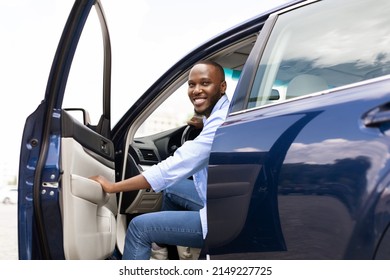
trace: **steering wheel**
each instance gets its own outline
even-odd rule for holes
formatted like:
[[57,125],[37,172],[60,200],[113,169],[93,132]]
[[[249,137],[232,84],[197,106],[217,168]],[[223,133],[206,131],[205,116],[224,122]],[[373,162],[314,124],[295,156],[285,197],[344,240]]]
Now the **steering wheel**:
[[195,113],[192,118],[188,121],[188,124],[184,130],[182,134],[181,141],[181,145],[183,145],[186,141],[195,139],[200,133],[203,128],[203,116],[196,113]]
[[192,125],[187,125],[183,131],[181,138],[181,145],[183,145],[186,141],[195,139],[200,133],[202,129],[200,128],[198,128]]

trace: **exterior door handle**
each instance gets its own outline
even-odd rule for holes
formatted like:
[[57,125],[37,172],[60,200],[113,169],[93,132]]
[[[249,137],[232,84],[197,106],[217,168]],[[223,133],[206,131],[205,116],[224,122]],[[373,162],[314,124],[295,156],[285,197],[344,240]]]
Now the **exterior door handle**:
[[376,108],[372,110],[367,113],[363,120],[366,127],[378,127],[385,123],[390,123],[390,104],[386,104],[384,105]]

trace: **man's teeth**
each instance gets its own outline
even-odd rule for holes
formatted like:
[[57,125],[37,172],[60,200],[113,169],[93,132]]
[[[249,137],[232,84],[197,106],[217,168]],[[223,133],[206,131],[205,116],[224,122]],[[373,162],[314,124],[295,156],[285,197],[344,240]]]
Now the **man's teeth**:
[[204,103],[205,99],[195,99],[194,101],[194,105],[195,103],[196,105]]

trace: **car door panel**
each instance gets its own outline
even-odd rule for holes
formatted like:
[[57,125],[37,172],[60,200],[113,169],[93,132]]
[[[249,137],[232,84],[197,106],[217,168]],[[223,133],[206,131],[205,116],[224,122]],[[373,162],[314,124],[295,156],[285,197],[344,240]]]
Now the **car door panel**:
[[[284,250],[285,244],[281,231],[278,211],[276,207],[277,195],[275,188],[279,171],[289,146],[299,132],[318,113],[300,114],[294,114],[272,118],[265,118],[261,125],[253,121],[260,112],[252,112],[244,115],[228,118],[225,124],[219,129],[224,137],[216,136],[214,141],[212,154],[210,158],[210,165],[225,169],[240,164],[242,169],[247,168],[248,164],[256,164],[258,167],[254,177],[250,180],[246,173],[242,172],[231,175],[231,181],[239,180],[251,185],[250,199],[245,204],[243,200],[235,207],[248,208],[247,216],[241,217],[237,214],[232,213],[229,223],[224,227],[232,227],[237,226],[231,222],[237,219],[243,219],[247,223],[235,240],[231,239],[230,244],[226,244],[220,248],[214,244],[208,243],[214,239],[221,239],[222,233],[218,230],[223,227],[219,224],[219,229],[210,223],[210,231],[207,238],[207,242],[210,249],[211,254],[235,253],[239,251],[246,252],[253,252],[267,250]],[[221,182],[224,176],[215,172],[213,168],[209,168],[209,175],[208,196],[215,191],[213,181]],[[208,200],[208,220],[217,214],[214,210],[214,200]],[[234,206],[220,205],[219,217],[220,221],[226,220],[223,213]],[[238,125],[240,128],[241,134],[234,133]],[[226,141],[226,135],[230,135],[232,141]],[[223,153],[218,151],[220,147],[227,150]],[[237,188],[242,188],[245,184],[237,184]],[[263,131],[268,131],[265,138]],[[224,192],[220,192],[219,197]]]
[[[241,231],[245,223],[248,211],[249,201],[251,196],[255,178],[256,179],[261,168],[261,164],[251,163],[244,164],[209,166],[209,171],[213,174],[213,178],[223,179],[216,182],[208,181],[208,211],[210,214],[208,217],[209,228],[213,231],[218,229],[218,234],[208,235],[208,246],[213,247],[219,247],[229,243],[236,238]],[[224,221],[226,216],[230,217],[230,221],[228,225]],[[237,178],[242,178],[242,181],[237,182]],[[237,176],[239,174],[242,176]]]
[[[62,115],[63,135],[61,139],[61,148],[62,186],[60,194],[60,203],[62,207],[65,259],[103,259],[108,257],[114,250],[116,238],[116,230],[115,215],[117,211],[116,206],[116,195],[105,193],[99,184],[88,177],[99,174],[113,181],[115,180],[114,161],[114,150],[112,142],[79,123],[63,111]],[[80,142],[88,143],[85,148]]]
[[[369,200],[377,192],[383,192],[380,182],[385,175],[389,173],[387,156],[389,148],[387,136],[388,123],[382,123],[379,127],[371,128],[364,125],[365,116],[374,108],[381,107],[388,102],[390,82],[386,80],[376,83],[369,84],[362,88],[352,87],[320,96],[297,100],[288,105],[288,102],[229,117],[217,132],[210,159],[210,164],[220,166],[236,163],[249,156],[244,154],[244,150],[262,162],[263,167],[254,185],[245,225],[237,238],[220,248],[209,248],[211,257],[217,259],[231,258],[258,259],[319,259],[372,258],[376,244],[380,238],[383,225],[376,235],[374,220],[367,217],[375,217],[376,200]],[[209,180],[218,182],[222,178],[210,168]],[[218,231],[210,224],[208,238],[219,238],[215,235]],[[231,218],[221,217],[226,228],[231,226]],[[232,126],[240,126],[239,136],[242,141],[237,141],[237,130]],[[255,151],[262,151],[262,156],[254,156]],[[218,206],[227,211],[231,205]],[[234,150],[236,157],[228,157]],[[324,142],[328,146],[324,155]],[[263,192],[263,197],[259,199],[259,192]],[[355,244],[366,244],[363,248]],[[213,216],[214,212],[207,215]]]

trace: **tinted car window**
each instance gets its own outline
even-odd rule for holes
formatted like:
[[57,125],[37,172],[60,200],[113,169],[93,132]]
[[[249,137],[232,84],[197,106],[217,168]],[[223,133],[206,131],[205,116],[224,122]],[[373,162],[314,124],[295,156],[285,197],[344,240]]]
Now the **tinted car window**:
[[385,75],[390,73],[390,58],[389,54],[390,30],[390,18],[387,12],[390,7],[389,0],[367,1],[350,0],[344,1],[330,0],[310,4],[306,6],[280,15],[269,39],[256,75],[256,79],[246,108],[251,108],[313,93]]

